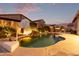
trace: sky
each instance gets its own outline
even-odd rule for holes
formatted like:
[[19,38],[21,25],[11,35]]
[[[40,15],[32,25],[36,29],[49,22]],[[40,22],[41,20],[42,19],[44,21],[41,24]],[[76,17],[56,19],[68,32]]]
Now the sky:
[[44,19],[47,24],[57,24],[64,23],[68,23],[72,22],[72,21],[74,18],[76,14],[79,9],[79,4],[75,3],[74,4],[72,3],[62,3],[64,4],[58,3],[0,3],[0,14],[9,14],[7,13],[14,14],[22,14],[31,19],[31,20],[35,20]]

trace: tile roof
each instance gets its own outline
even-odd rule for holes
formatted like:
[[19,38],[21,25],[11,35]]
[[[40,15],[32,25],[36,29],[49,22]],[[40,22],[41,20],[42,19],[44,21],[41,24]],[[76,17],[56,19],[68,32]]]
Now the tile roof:
[[21,14],[0,14],[0,19],[8,20],[13,21],[19,22],[24,19],[26,19],[30,21],[32,21],[30,19],[25,16]]

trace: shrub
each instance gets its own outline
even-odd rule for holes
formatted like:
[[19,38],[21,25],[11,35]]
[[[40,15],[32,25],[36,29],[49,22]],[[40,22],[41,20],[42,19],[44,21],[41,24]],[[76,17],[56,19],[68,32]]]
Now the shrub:
[[3,38],[8,37],[12,35],[15,35],[16,34],[16,30],[10,27],[6,26],[2,27],[1,25],[0,27],[0,38]]
[[22,38],[22,40],[20,42],[22,45],[31,43],[32,42],[32,38],[30,37],[24,37],[26,38]]
[[32,31],[32,33],[30,33],[31,38],[34,38],[39,36],[40,34],[40,33],[36,31]]

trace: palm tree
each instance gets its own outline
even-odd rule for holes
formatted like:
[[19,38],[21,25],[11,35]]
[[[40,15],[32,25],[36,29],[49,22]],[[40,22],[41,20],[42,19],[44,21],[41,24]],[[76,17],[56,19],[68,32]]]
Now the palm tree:
[[[16,30],[10,27],[6,26],[2,27],[0,27],[0,38],[6,38],[6,37],[10,38],[12,34],[13,35],[14,34],[15,36]],[[11,41],[11,40],[10,39],[10,41]]]

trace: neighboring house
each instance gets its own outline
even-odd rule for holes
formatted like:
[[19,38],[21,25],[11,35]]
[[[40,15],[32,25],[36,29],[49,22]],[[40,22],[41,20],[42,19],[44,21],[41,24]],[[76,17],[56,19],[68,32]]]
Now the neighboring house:
[[36,28],[37,26],[37,24],[33,21],[31,21],[30,24],[31,28]]
[[32,22],[36,23],[36,27],[39,28],[44,28],[45,24],[45,21],[42,19],[38,20],[36,20]]
[[74,31],[75,29],[76,34],[79,34],[79,11],[78,11],[75,17],[72,22],[73,26]]
[[48,25],[50,29],[50,32],[54,32],[55,30],[55,25]]
[[53,24],[54,25],[49,25],[51,33],[52,32],[59,32],[60,30],[60,29],[59,25]]
[[52,32],[65,32],[66,31],[65,28],[66,25],[60,24],[51,24],[53,25],[49,25],[51,33]]
[[26,30],[23,28],[22,28],[20,23],[22,22],[20,21],[26,20],[29,26],[30,26],[30,24],[31,20],[23,15],[21,14],[0,14],[0,26],[8,26],[13,28],[16,29],[18,34],[22,33]]
[[59,32],[60,30],[60,26],[56,24],[52,24],[54,25],[50,25],[50,28],[51,32]]
[[60,32],[60,25],[55,25],[55,32]]
[[67,30],[70,30],[71,33],[71,31],[75,31],[75,29],[73,23],[69,23],[67,26]]

